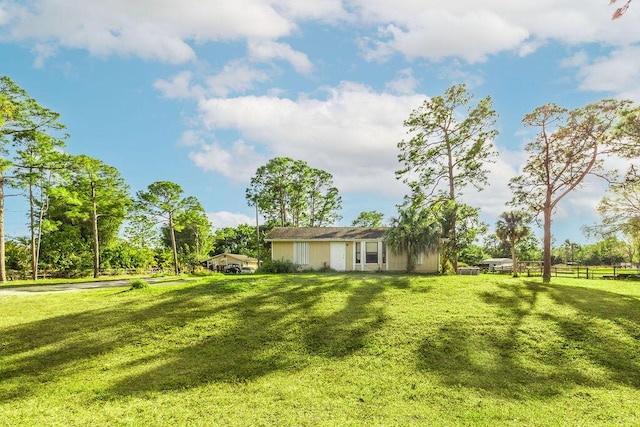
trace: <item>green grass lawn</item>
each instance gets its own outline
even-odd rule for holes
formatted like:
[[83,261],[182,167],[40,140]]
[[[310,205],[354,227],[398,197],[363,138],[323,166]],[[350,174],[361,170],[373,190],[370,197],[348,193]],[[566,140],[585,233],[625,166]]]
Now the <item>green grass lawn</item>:
[[65,426],[234,425],[238,426],[461,425],[559,426],[640,425],[640,284],[632,282],[562,279],[543,286],[539,280],[489,276],[440,277],[388,275],[336,275],[212,276],[193,283],[131,291],[116,289],[58,294],[0,297],[0,426]]

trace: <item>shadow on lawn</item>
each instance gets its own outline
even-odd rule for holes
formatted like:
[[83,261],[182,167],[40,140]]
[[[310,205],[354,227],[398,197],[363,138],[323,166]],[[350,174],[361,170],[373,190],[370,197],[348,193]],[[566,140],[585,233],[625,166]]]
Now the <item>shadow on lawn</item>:
[[19,398],[30,394],[43,382],[73,374],[80,369],[97,369],[94,361],[118,351],[123,347],[140,346],[141,351],[129,348],[133,356],[122,365],[111,367],[120,373],[135,372],[111,386],[109,393],[120,395],[190,387],[213,381],[242,382],[277,370],[296,370],[304,365],[309,356],[332,357],[345,357],[362,347],[366,336],[384,323],[383,309],[375,304],[384,288],[378,282],[341,275],[324,277],[310,276],[291,285],[264,286],[260,291],[244,292],[262,278],[237,278],[221,283],[192,286],[118,303],[111,307],[51,318],[2,330],[0,357],[11,362],[0,368],[0,381],[19,379],[20,386],[0,387],[0,400]]
[[[419,349],[419,364],[422,369],[439,373],[443,382],[453,386],[473,387],[501,396],[518,399],[550,397],[577,386],[607,387],[613,384],[640,388],[640,344],[640,301],[635,298],[600,290],[576,287],[545,285],[527,281],[524,285],[500,285],[497,292],[480,292],[480,298],[503,322],[492,320],[486,322],[454,321],[443,324],[436,335],[427,337]],[[542,295],[550,304],[539,307]]]

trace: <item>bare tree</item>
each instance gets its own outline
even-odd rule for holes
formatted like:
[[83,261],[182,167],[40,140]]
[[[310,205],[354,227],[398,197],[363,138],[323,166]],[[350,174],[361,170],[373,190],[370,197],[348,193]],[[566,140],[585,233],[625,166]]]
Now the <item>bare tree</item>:
[[525,149],[529,157],[520,175],[510,181],[510,186],[514,194],[513,204],[525,207],[532,214],[542,213],[544,224],[543,252],[544,256],[543,282],[550,283],[551,271],[551,229],[552,215],[559,202],[579,186],[588,175],[592,175],[611,180],[615,171],[606,171],[602,160],[607,156],[616,155],[623,158],[632,158],[640,156],[640,140],[626,137],[624,133],[626,118],[636,116],[628,112],[638,110],[631,108],[631,101],[604,100],[573,110],[567,110],[552,103],[539,107],[524,117],[523,122],[526,126],[537,127],[539,131],[534,141],[530,142]]

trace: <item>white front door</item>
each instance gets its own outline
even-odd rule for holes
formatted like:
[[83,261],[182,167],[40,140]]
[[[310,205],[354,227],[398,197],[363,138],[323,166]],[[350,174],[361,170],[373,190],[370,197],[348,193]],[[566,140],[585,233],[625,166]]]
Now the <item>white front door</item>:
[[332,242],[330,245],[330,266],[333,270],[340,271],[346,271],[346,247],[345,243],[340,243]]

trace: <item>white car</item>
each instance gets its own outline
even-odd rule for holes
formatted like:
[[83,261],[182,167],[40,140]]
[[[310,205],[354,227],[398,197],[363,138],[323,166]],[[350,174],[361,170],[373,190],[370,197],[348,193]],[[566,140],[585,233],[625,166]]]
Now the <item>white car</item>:
[[241,268],[240,273],[243,274],[251,274],[255,273],[256,270],[255,267],[249,266],[245,266]]

